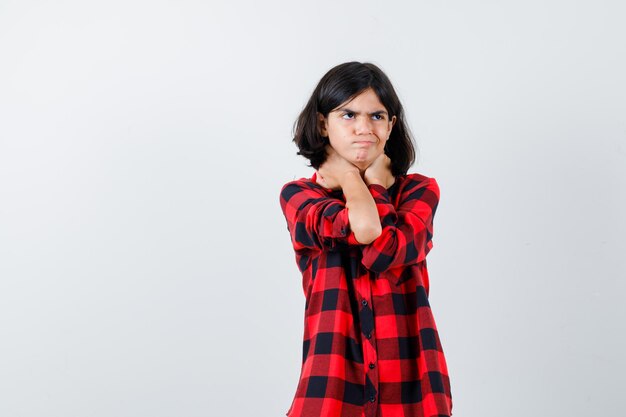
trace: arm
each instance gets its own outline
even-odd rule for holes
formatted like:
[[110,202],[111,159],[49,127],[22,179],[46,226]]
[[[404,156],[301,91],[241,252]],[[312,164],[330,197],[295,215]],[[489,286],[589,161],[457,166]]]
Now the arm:
[[327,158],[321,165],[317,173],[323,185],[328,188],[337,188],[343,190],[350,228],[358,242],[364,244],[370,244],[381,232],[380,220],[374,200],[361,175],[359,168],[343,157],[331,146],[327,144],[326,148]]
[[368,186],[376,203],[382,226],[382,234],[370,244],[362,248],[363,257],[362,264],[367,268],[376,272],[384,272],[391,268],[400,267],[418,263],[424,260],[433,246],[432,240],[433,232],[433,220],[439,201],[440,193],[438,185],[434,177],[421,180],[415,180],[402,189],[397,211],[392,203],[386,188],[379,184],[373,183]]
[[280,193],[280,205],[286,220],[288,229],[290,233],[293,246],[296,251],[308,249],[319,250],[333,250],[352,245],[360,245],[350,227],[348,209],[342,200],[326,196],[320,189],[300,181],[293,181],[284,185]]
[[357,241],[363,244],[368,244],[381,234],[382,230],[376,205],[371,193],[358,172],[351,172],[343,176],[341,185],[346,201],[345,205],[347,206],[350,227],[354,234]]

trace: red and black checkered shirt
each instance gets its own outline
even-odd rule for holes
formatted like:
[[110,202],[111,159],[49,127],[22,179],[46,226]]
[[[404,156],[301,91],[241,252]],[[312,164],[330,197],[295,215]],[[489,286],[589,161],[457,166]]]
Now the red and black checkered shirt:
[[350,228],[345,199],[341,190],[331,190],[317,184],[315,172],[312,177],[290,181],[280,191],[280,201],[295,252],[297,266],[301,272],[305,301],[303,351],[301,372],[294,399],[286,415],[290,417],[446,417],[452,415],[452,401],[449,377],[444,354],[428,299],[429,285],[426,256],[432,247],[433,219],[439,200],[439,188],[436,180],[416,173],[398,176],[390,189],[376,183],[368,186],[376,204],[382,227],[382,234],[370,244],[359,244]]

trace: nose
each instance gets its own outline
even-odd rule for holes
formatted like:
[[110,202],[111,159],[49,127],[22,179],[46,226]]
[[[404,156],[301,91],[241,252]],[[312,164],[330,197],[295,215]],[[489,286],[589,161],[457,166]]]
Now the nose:
[[361,117],[357,118],[357,120],[355,124],[355,133],[358,134],[370,134],[374,131],[373,130],[372,122],[368,116],[363,116],[365,117]]

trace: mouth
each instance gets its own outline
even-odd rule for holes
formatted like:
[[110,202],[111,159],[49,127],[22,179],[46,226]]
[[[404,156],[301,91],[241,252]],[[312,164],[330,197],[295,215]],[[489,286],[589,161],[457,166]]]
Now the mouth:
[[374,142],[372,141],[355,141],[354,143],[356,144],[368,146],[374,144]]

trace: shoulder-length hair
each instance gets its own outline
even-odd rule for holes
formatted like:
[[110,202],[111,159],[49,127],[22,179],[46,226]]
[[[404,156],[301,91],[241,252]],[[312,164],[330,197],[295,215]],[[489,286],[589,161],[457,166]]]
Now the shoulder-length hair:
[[320,135],[317,112],[327,118],[330,112],[344,103],[352,99],[368,88],[372,88],[387,111],[390,119],[395,115],[396,120],[385,148],[385,152],[391,161],[391,171],[394,176],[405,175],[415,160],[415,150],[411,134],[405,120],[403,107],[389,79],[380,68],[371,63],[363,63],[354,61],[337,65],[328,71],[321,79],[293,126],[293,139],[299,150],[297,154],[303,156],[309,160],[311,167],[318,169],[327,158],[325,147],[329,142],[328,138]]

